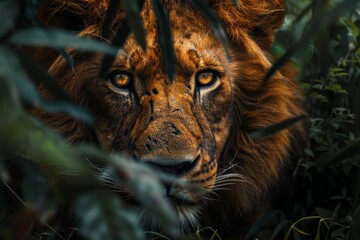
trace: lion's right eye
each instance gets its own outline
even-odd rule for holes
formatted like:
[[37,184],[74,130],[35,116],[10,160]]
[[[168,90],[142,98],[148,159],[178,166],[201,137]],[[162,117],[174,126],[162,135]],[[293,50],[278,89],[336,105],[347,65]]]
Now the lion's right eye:
[[128,88],[131,84],[132,79],[131,75],[125,72],[115,72],[111,74],[108,77],[109,80],[114,87],[121,89]]
[[217,73],[213,71],[207,70],[208,71],[203,71],[197,74],[196,77],[196,82],[199,87],[207,87],[211,86],[215,84],[219,78],[218,74]]

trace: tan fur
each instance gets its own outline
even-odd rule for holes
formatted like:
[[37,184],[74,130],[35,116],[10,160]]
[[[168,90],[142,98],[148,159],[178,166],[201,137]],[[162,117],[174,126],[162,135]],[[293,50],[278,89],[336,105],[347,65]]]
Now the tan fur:
[[[77,64],[76,73],[72,72],[61,57],[57,57],[48,70],[76,102],[88,108],[96,118],[96,132],[101,144],[111,151],[119,151],[144,161],[159,161],[163,163],[168,159],[184,159],[200,157],[199,163],[181,176],[203,186],[204,192],[199,194],[189,193],[190,198],[199,204],[200,218],[215,228],[227,229],[234,221],[246,222],[259,215],[271,205],[269,192],[273,192],[284,174],[284,170],[290,163],[290,152],[297,152],[304,135],[303,125],[299,124],[264,139],[250,139],[249,133],[303,113],[297,99],[300,95],[291,66],[286,67],[272,77],[267,85],[263,86],[263,79],[272,62],[267,52],[273,41],[274,32],[282,23],[285,11],[284,1],[278,0],[238,0],[239,8],[234,7],[230,0],[218,1],[208,1],[221,21],[230,41],[232,60],[228,61],[224,50],[203,17],[191,4],[191,0],[183,2],[173,0],[165,3],[170,19],[177,61],[174,82],[169,81],[162,67],[159,47],[156,40],[157,34],[156,20],[150,1],[146,1],[142,13],[148,46],[146,53],[141,49],[131,34],[114,64],[114,68],[125,69],[134,76],[134,87],[128,95],[110,84],[108,80],[97,78],[102,55],[96,54],[86,54],[71,50]],[[79,35],[97,38],[101,37],[101,27],[108,2],[103,0],[51,1],[51,5],[45,5],[41,15],[49,25],[56,25],[71,29],[76,27],[58,21],[65,12],[71,12],[82,27]],[[36,111],[36,115],[47,125],[57,130],[71,142],[90,141],[85,125],[63,114],[52,114]],[[208,68],[221,74],[214,89],[208,90],[199,88],[194,81],[197,72]],[[216,186],[220,174],[238,173],[223,190]],[[113,28],[125,19],[121,10]],[[49,9],[55,9],[55,13],[49,15]]]

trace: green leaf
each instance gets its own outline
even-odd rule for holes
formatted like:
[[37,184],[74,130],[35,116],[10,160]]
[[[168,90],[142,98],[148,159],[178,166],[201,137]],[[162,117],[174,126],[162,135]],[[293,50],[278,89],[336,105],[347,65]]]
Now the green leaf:
[[142,21],[140,14],[140,11],[138,3],[136,0],[124,0],[124,6],[126,14],[126,19],[128,24],[130,28],[134,34],[137,41],[144,51],[145,51],[147,47],[146,36]]
[[[116,32],[115,36],[112,42],[112,46],[119,47],[119,48],[122,47],[129,35],[131,31],[127,24],[123,22]],[[108,73],[109,70],[112,66],[116,58],[116,56],[110,55],[106,55],[103,60],[101,66],[99,76],[101,77],[105,77]]]
[[[53,102],[45,101],[33,84],[24,71],[20,61],[16,55],[12,52],[5,48],[0,47],[0,75],[7,79],[9,81],[14,81],[15,85],[19,92],[21,97],[34,106],[41,107],[50,112],[63,112],[67,113],[77,119],[79,119],[87,123],[91,124],[93,120],[91,116],[85,111],[79,108],[68,102],[62,101]],[[44,76],[38,71],[37,74]]]
[[19,156],[30,160],[42,166],[47,166],[51,169],[65,173],[72,174],[78,174],[82,173],[87,175],[91,172],[87,166],[77,160],[80,158],[75,154],[74,150],[57,135],[42,126],[34,119],[23,113],[11,121],[5,121],[1,118],[0,125],[0,149],[7,152],[10,151],[14,152]]
[[145,239],[144,234],[137,220],[137,216],[135,212],[129,210],[128,207],[122,204],[118,196],[110,193],[104,193],[100,194],[83,195],[75,202],[75,212],[79,226],[80,233],[87,239],[94,240],[102,240],[106,239],[117,240],[140,240]]
[[190,2],[192,3],[200,10],[207,20],[215,35],[222,45],[223,46],[227,56],[227,60],[231,60],[231,56],[230,51],[228,39],[224,29],[215,13],[209,7],[207,4],[207,1],[201,0],[194,0]]
[[69,32],[57,30],[46,30],[34,28],[32,29],[19,31],[15,33],[11,36],[10,41],[14,44],[26,45],[45,46],[55,48],[69,48],[71,47],[80,50],[91,52],[100,52],[106,54],[113,55],[117,56],[119,50],[115,48],[106,43],[96,40],[77,36]]
[[175,55],[173,43],[173,39],[169,20],[164,8],[160,3],[159,0],[152,0],[152,5],[154,9],[157,18],[158,34],[160,50],[161,50],[162,62],[164,69],[170,81],[172,81],[174,77],[175,71],[176,60]]
[[30,58],[30,57],[23,54],[18,54],[19,57],[21,61],[22,65],[31,78],[32,79],[37,82],[42,84],[52,95],[58,99],[64,100],[67,101],[71,101],[69,96],[64,90],[61,85],[58,84],[48,73],[46,69],[45,69],[33,59]]
[[19,3],[18,1],[10,0],[2,0],[4,1],[0,1],[0,7],[1,11],[0,18],[0,37],[4,36],[5,34],[15,27],[16,22],[16,18],[19,12]]
[[300,115],[302,116],[293,117],[276,124],[270,126],[256,131],[251,133],[250,136],[250,137],[254,139],[258,138],[262,138],[270,136],[288,127],[289,127],[297,122],[306,118],[306,115]]

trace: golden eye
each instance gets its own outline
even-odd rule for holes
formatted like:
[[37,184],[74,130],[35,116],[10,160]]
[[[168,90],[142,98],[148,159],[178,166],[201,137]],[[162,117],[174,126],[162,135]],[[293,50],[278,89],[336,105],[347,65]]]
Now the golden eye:
[[215,72],[209,71],[205,71],[198,73],[196,76],[196,81],[199,86],[209,86],[215,83],[218,78],[218,76]]
[[132,79],[131,75],[125,72],[116,72],[112,74],[110,74],[109,78],[113,86],[119,88],[124,88],[129,87],[130,84]]

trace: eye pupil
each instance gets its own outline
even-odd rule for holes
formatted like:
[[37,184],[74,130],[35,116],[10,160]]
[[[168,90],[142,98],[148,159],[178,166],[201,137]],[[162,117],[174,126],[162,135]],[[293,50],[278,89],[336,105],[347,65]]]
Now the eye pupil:
[[214,83],[216,79],[216,74],[212,72],[208,71],[206,71],[198,74],[196,79],[197,83],[201,86],[206,86],[210,85]]
[[111,82],[113,86],[119,88],[123,88],[128,87],[131,81],[131,76],[129,74],[125,73],[114,73],[109,76]]

